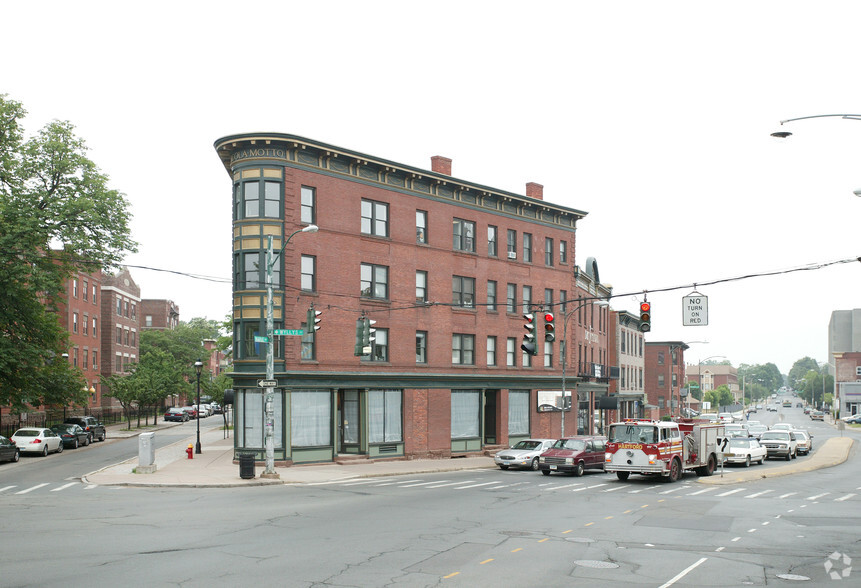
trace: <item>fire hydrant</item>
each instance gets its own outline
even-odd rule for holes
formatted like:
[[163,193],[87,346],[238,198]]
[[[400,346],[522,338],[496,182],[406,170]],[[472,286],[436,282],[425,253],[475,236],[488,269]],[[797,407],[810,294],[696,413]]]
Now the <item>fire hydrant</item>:
[[191,444],[189,444],[186,450],[186,451],[188,458],[189,459],[193,459],[193,445]]

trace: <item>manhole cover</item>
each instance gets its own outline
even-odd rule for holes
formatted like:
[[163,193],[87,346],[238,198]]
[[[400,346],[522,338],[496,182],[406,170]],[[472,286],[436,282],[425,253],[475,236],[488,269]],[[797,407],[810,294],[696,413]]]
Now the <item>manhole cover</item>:
[[776,577],[781,579],[795,581],[808,581],[811,579],[805,576],[793,574],[778,574]]
[[582,560],[578,561],[575,561],[574,564],[579,566],[600,569],[608,569],[617,568],[620,566],[612,562],[591,560]]

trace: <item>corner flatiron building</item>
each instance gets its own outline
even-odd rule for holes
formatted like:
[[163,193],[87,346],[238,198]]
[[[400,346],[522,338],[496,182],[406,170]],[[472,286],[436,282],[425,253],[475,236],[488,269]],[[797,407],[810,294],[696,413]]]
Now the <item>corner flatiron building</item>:
[[[422,169],[298,136],[274,133],[227,135],[214,144],[231,180],[233,215],[233,300],[236,431],[236,449],[264,456],[265,392],[256,385],[266,374],[266,250],[273,237],[274,329],[305,330],[306,335],[274,335],[275,378],[278,382],[274,403],[276,460],[281,464],[335,461],[345,456],[418,458],[445,457],[481,452],[529,437],[554,437],[560,433],[560,413],[538,411],[538,391],[562,390],[561,337],[565,311],[570,311],[566,389],[582,401],[566,417],[566,434],[589,430],[593,395],[607,390],[607,308],[589,307],[593,325],[582,325],[584,312],[572,313],[577,297],[609,295],[609,288],[587,280],[574,266],[576,224],[587,213],[546,202],[540,184],[526,184],[526,194],[515,194],[451,176],[451,159],[433,156],[430,169]],[[555,341],[545,342],[540,311],[536,313],[538,356],[521,352],[525,310],[554,309],[558,330]],[[374,339],[367,348],[357,341],[357,328],[365,318],[374,321]],[[309,337],[306,319],[311,308],[322,313],[319,332]],[[319,226],[317,233],[296,233],[311,224]]]

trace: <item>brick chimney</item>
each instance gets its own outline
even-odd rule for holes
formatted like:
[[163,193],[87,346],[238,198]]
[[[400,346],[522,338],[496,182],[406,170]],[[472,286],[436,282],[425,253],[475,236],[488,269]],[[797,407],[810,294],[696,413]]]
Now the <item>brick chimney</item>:
[[532,182],[528,182],[526,185],[526,196],[532,198],[536,199],[543,200],[543,185]]
[[450,176],[451,174],[451,168],[452,160],[448,158],[441,156],[432,156],[432,171],[438,173],[444,174]]

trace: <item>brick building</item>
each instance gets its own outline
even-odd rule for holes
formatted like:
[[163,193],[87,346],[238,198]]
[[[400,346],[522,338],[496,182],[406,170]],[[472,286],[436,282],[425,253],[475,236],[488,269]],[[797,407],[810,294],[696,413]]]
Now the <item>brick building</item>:
[[179,324],[179,308],[172,300],[160,299],[143,299],[141,302],[141,313],[140,329],[145,330],[151,329],[158,330],[173,329]]
[[681,407],[680,398],[680,389],[685,387],[684,351],[690,347],[682,341],[668,341],[666,342],[645,342],[644,373],[644,388],[647,398],[647,409],[651,411],[651,416],[648,411],[646,416],[650,418],[661,418],[665,416],[679,416]]
[[610,417],[611,419],[638,418],[644,417],[646,400],[644,380],[644,369],[645,365],[644,352],[645,345],[644,334],[640,329],[642,322],[638,316],[626,311],[611,311],[611,327],[609,343],[610,361],[611,366],[617,366],[619,371],[619,379],[611,379],[609,385],[609,394],[617,400],[609,406],[615,411]]
[[[841,417],[858,414],[861,410],[861,352],[839,352],[834,354],[835,380],[836,393],[834,397],[835,408]],[[826,390],[825,393],[834,393],[834,390]],[[819,399],[820,404],[823,399]]]
[[[506,444],[530,436],[558,436],[560,411],[538,412],[538,391],[557,391],[561,398],[560,340],[545,342],[540,324],[537,357],[520,351],[525,311],[553,308],[565,334],[569,335],[567,366],[577,366],[566,387],[576,390],[588,417],[576,412],[578,431],[591,429],[591,398],[608,388],[608,309],[584,305],[610,291],[597,280],[597,272],[575,272],[575,225],[586,213],[543,200],[543,186],[530,182],[523,196],[452,177],[452,160],[434,156],[429,171],[288,134],[245,134],[225,137],[214,143],[232,182],[233,236],[234,389],[236,390],[236,448],[263,454],[264,398],[256,381],[265,375],[267,251],[271,243],[274,329],[303,329],[311,307],[321,312],[321,330],[315,335],[273,337],[275,375],[279,384],[274,400],[276,459],[284,463],[336,460],[341,453],[372,457],[458,455]],[[375,321],[375,339],[366,350],[356,334],[364,318]],[[579,297],[576,319],[566,334],[568,316],[574,317],[573,301]],[[296,234],[304,227],[318,225],[319,233]]]
[[[123,267],[117,275],[102,274],[101,305],[102,324],[101,329],[101,373],[103,377],[118,373],[125,373],[129,364],[137,363],[139,355],[139,323],[140,289],[132,278],[127,268]],[[117,408],[121,405],[103,391],[100,404],[105,408]]]
[[57,310],[61,326],[69,333],[69,360],[70,364],[81,369],[88,393],[88,408],[101,407],[101,387],[99,381],[100,371],[101,327],[101,272],[89,273],[79,272],[66,280],[64,298],[56,302]]

